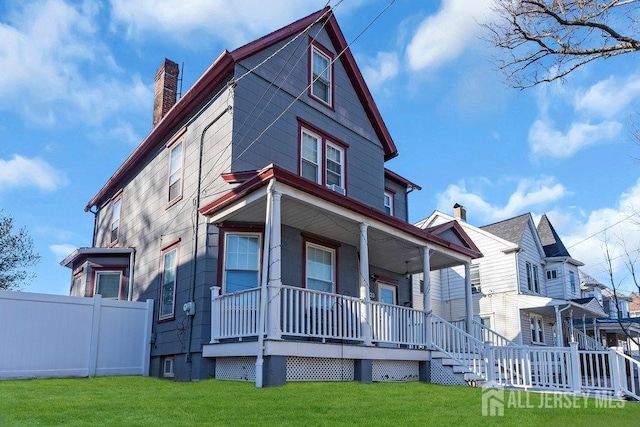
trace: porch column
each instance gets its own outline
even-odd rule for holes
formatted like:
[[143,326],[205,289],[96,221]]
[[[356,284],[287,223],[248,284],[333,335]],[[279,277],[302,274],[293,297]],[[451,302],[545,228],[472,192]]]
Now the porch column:
[[359,244],[360,262],[359,268],[360,272],[360,299],[364,302],[364,307],[361,314],[361,325],[364,342],[364,344],[369,346],[372,345],[371,316],[370,286],[369,279],[368,239],[367,234],[369,224],[363,222],[359,224],[360,230],[360,240]]
[[281,278],[281,193],[273,189],[272,196],[272,216],[269,249],[268,286],[268,307],[267,330],[267,335],[269,339],[281,339],[280,318],[280,308],[281,304],[280,295],[281,287],[282,283]]
[[473,305],[471,283],[470,262],[465,262],[465,293],[466,315],[466,329],[468,334],[474,336],[473,331]]
[[559,347],[563,347],[563,338],[562,323],[561,314],[559,309],[557,305],[555,306],[554,307],[555,311],[556,323],[556,346]]
[[427,345],[431,347],[433,343],[432,340],[432,316],[430,288],[431,288],[430,279],[430,247],[423,247],[423,309],[427,316],[426,319],[426,329],[425,334]]

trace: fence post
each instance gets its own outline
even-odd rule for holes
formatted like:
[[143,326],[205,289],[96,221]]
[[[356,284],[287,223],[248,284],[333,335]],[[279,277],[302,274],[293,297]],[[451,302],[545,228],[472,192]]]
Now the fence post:
[[100,294],[96,294],[93,298],[92,330],[91,331],[89,354],[88,367],[88,376],[91,377],[96,376],[98,355],[100,325],[101,319],[101,312],[102,298]]
[[211,294],[211,339],[210,343],[219,343],[219,339],[221,334],[221,303],[220,298],[221,286],[210,286]]
[[[616,351],[612,349],[609,350],[610,371],[612,382],[613,391],[615,397],[622,397],[622,388],[621,386],[623,378],[626,384],[626,375],[622,366],[620,366],[620,361]],[[624,363],[624,359],[622,362]]]
[[485,376],[489,387],[495,386],[496,382],[495,357],[493,353],[491,341],[485,341],[483,349],[483,356],[485,360],[486,366]]
[[580,358],[578,348],[578,342],[573,341],[569,343],[570,347],[571,373],[571,388],[574,394],[578,394],[581,392],[582,380],[582,371],[580,362]]

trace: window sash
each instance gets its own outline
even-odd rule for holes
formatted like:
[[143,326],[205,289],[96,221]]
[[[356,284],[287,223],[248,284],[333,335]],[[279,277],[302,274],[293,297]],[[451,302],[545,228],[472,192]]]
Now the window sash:
[[120,292],[122,277],[122,273],[119,271],[98,271],[96,274],[96,289],[93,295],[100,294],[103,299],[118,300],[120,296]]
[[531,341],[535,343],[544,343],[544,330],[543,321],[542,317],[538,316],[533,316],[533,314],[530,318],[531,336]]
[[343,183],[344,169],[344,153],[342,149],[330,143],[326,143],[326,185],[336,185],[340,187],[344,187]]
[[120,220],[121,200],[119,199],[113,202],[112,214],[111,225],[111,242],[115,242],[118,238],[119,226]]
[[335,293],[335,251],[321,246],[311,244],[307,244],[306,249],[306,287],[309,289],[332,293]]
[[182,167],[182,156],[183,152],[182,148],[183,146],[181,141],[173,147],[170,152],[169,182],[169,188],[168,201],[170,202],[181,195]]
[[576,284],[575,275],[573,271],[570,271],[569,273],[570,289],[572,293],[575,293],[576,291]]
[[161,291],[160,304],[160,317],[161,319],[170,317],[174,315],[175,307],[175,301],[177,274],[177,248],[164,253],[163,258],[163,267]]
[[385,192],[384,195],[384,206],[385,212],[389,215],[393,215],[393,196],[390,192]]
[[312,94],[327,104],[331,104],[331,82],[332,78],[331,73],[331,58],[314,47],[312,49]]
[[317,183],[320,183],[320,176],[319,172],[320,168],[320,154],[321,156],[320,146],[321,138],[308,132],[303,130],[302,132],[301,151],[301,175],[305,178],[309,179]]
[[225,293],[230,293],[259,287],[260,257],[261,235],[253,233],[226,233],[225,240],[224,277]]

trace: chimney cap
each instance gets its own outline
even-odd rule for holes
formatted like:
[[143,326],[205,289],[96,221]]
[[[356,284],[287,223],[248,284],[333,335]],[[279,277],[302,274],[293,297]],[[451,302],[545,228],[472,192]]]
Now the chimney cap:
[[453,207],[454,208],[463,208],[463,206],[458,203],[455,203]]

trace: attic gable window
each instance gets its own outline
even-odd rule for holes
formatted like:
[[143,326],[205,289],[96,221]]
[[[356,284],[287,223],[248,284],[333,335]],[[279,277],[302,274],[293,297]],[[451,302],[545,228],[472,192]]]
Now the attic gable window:
[[183,163],[183,143],[181,140],[180,142],[169,147],[170,152],[169,157],[169,169],[168,192],[168,198],[167,202],[171,204],[178,201],[182,194]]
[[332,58],[329,53],[315,45],[311,45],[311,71],[310,76],[311,94],[313,97],[330,106],[332,105],[332,93],[333,89],[332,84]]

